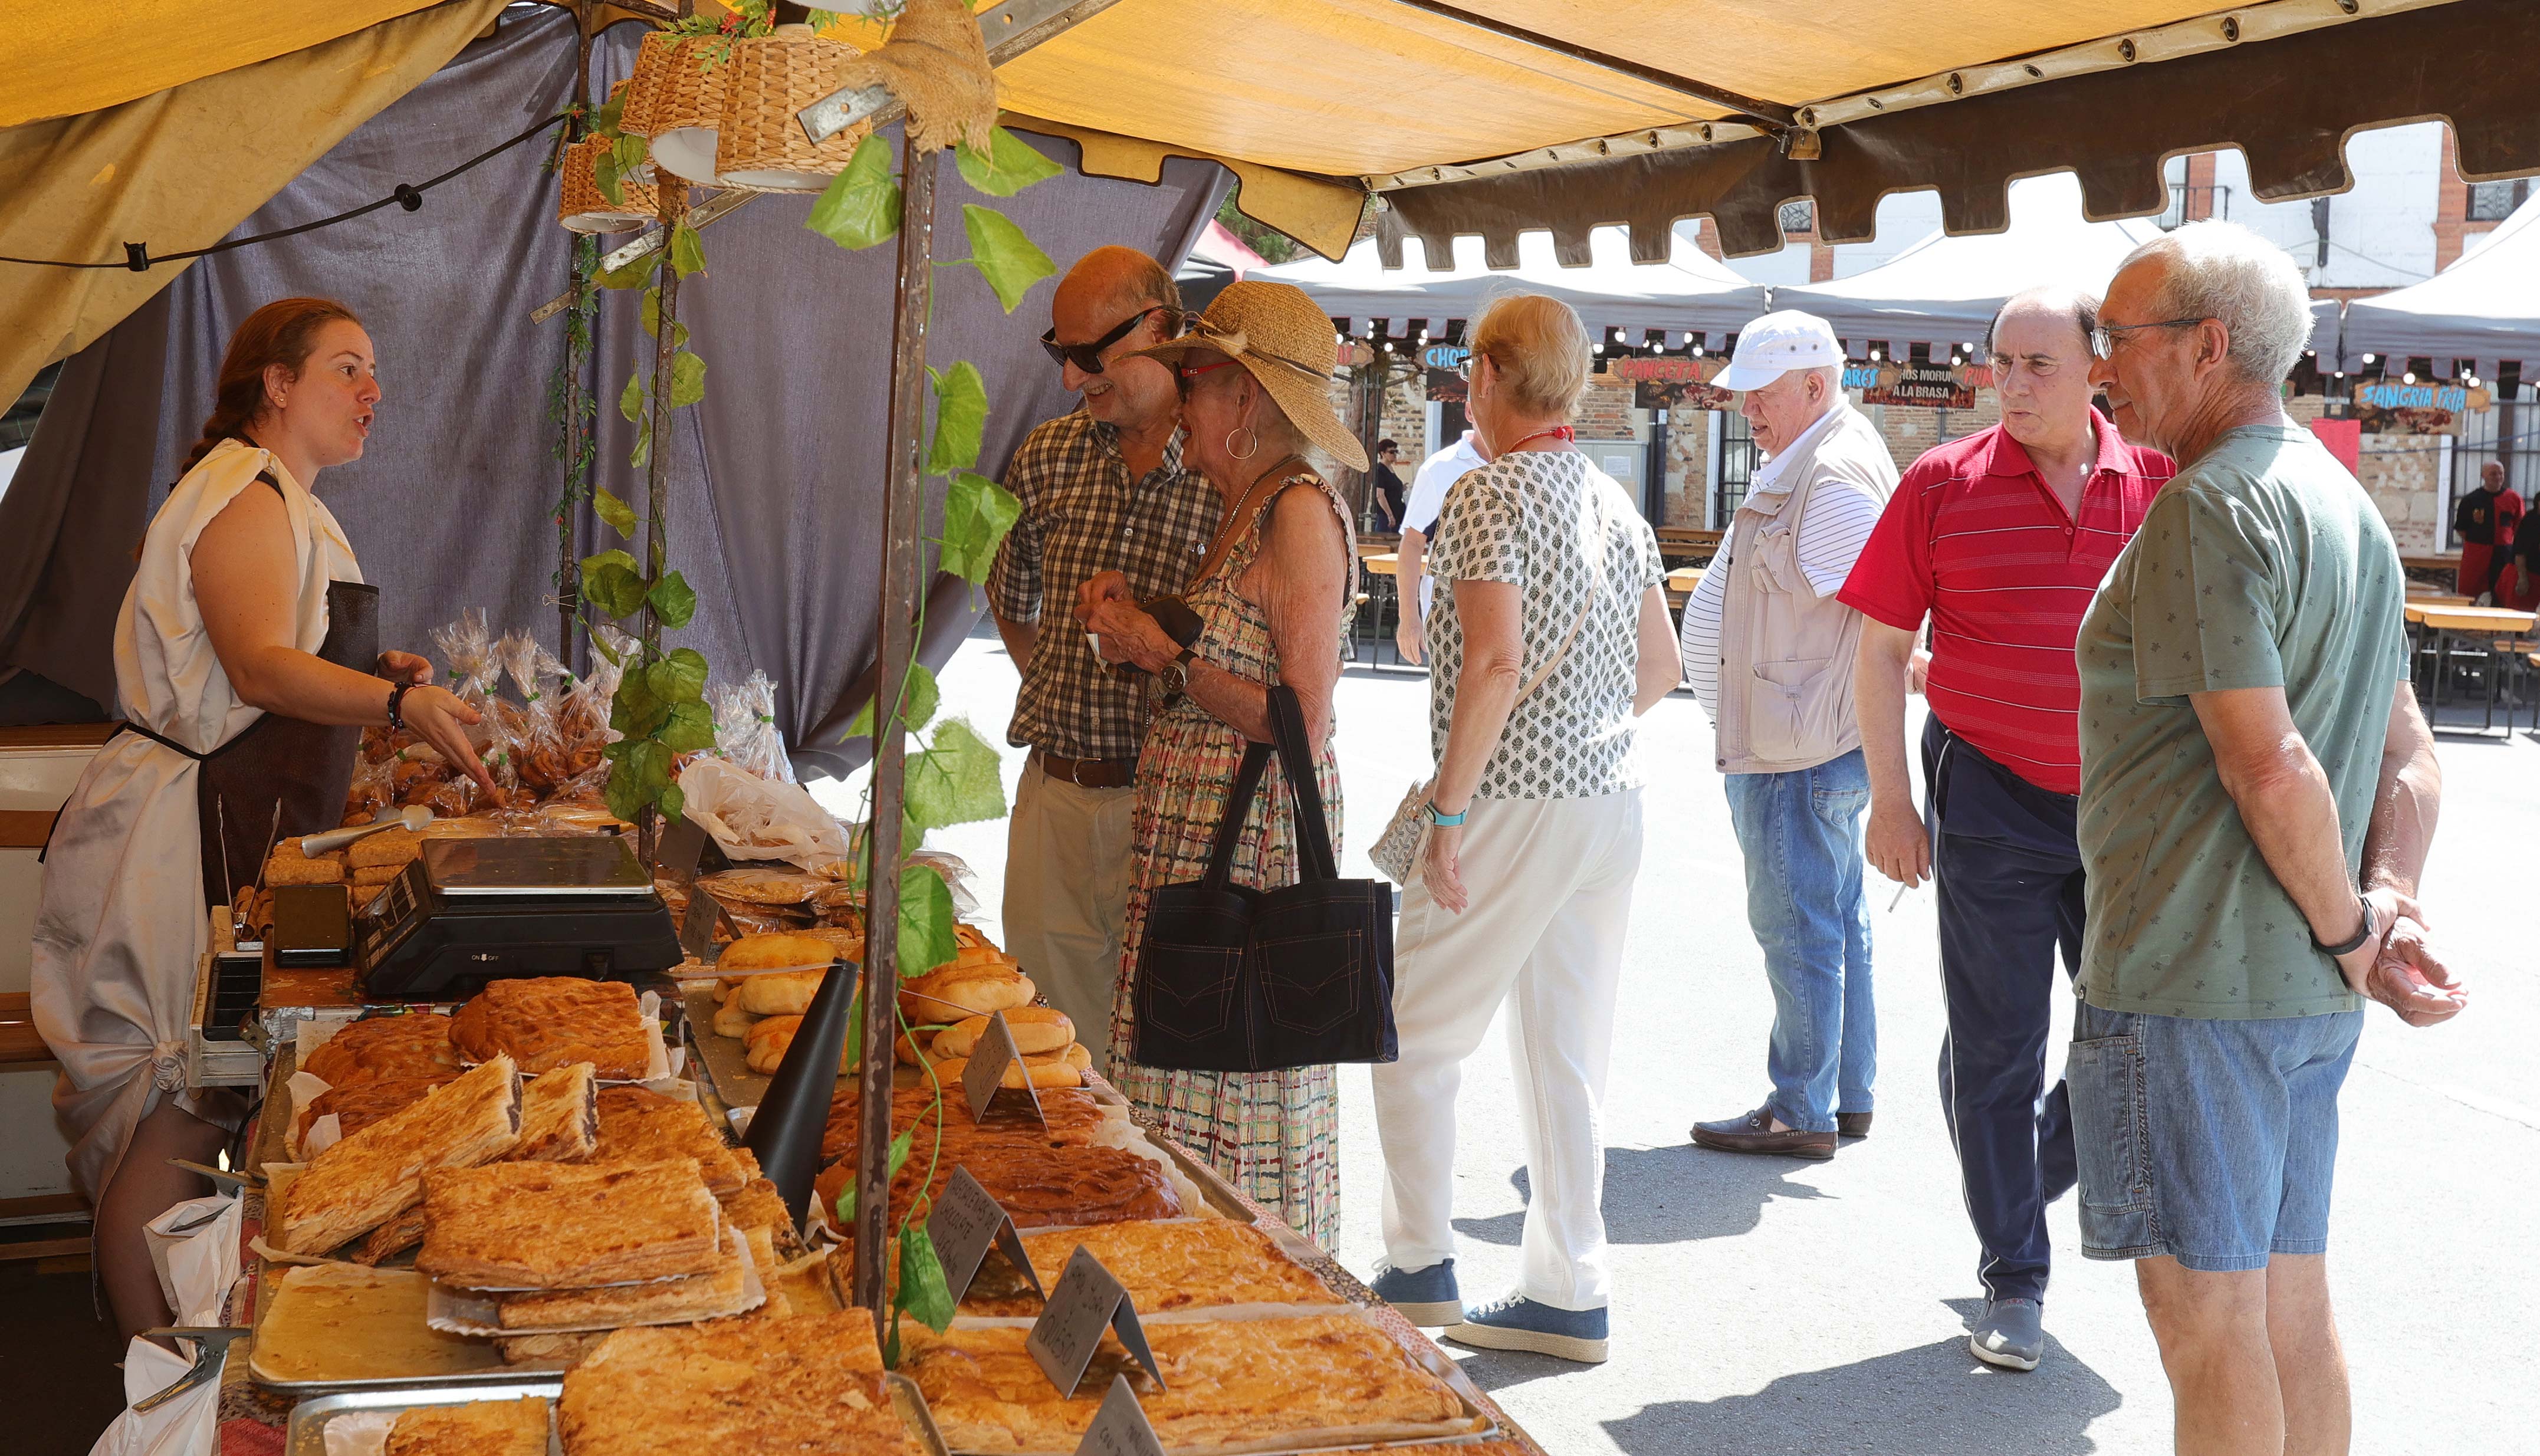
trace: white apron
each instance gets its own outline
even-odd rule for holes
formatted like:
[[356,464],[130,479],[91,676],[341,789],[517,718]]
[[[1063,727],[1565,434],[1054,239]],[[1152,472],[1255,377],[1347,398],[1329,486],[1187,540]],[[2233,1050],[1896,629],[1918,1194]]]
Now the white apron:
[[[116,1171],[135,1128],[166,1092],[197,1116],[204,1110],[184,1088],[186,1038],[200,958],[208,948],[209,908],[204,898],[195,762],[135,732],[115,736],[92,760],[60,813],[46,855],[34,937],[31,1003],[35,1023],[63,1069],[52,1100],[73,1144],[67,1160],[76,1187],[94,1204]],[[214,652],[194,595],[189,555],[200,532],[263,470],[278,480],[295,541],[295,647],[315,653],[328,634],[326,591],[330,581],[361,581],[359,565],[332,515],[267,451],[226,440],[178,482],[149,527],[141,560],[118,614],[114,651],[120,715],[200,753],[217,748],[256,722],[261,711],[239,700]],[[236,870],[250,881],[258,866]]]

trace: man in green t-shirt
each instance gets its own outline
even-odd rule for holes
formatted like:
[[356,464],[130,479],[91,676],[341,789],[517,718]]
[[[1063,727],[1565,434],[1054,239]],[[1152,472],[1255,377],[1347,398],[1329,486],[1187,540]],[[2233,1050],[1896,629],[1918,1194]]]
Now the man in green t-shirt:
[[2131,253],[2110,287],[2093,335],[2094,371],[2122,434],[2180,462],[2094,597],[2076,646],[2081,685],[2079,838],[2087,876],[2087,934],[2069,1070],[2085,1255],[2131,1261],[2174,1391],[2179,1449],[2344,1452],[2351,1423],[2346,1377],[2329,1305],[2323,1259],[2337,1133],[2336,1101],[2370,995],[2419,1026],[2456,1013],[2461,990],[2427,946],[2416,895],[2440,795],[2431,736],[2403,675],[2402,574],[2388,530],[2355,479],[2282,411],[2279,389],[2311,329],[2307,287],[2283,250],[2236,224],[2201,222],[2165,235]]

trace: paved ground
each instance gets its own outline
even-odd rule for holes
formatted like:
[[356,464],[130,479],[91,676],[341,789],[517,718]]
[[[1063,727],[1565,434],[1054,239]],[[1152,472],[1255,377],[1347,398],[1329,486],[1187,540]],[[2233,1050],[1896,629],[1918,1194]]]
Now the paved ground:
[[[1740,1112],[1761,1100],[1769,1001],[1742,906],[1742,878],[1699,706],[1681,694],[1656,709],[1648,725],[1652,830],[1635,908],[1606,1123],[1608,1214],[1617,1289],[1613,1360],[1590,1370],[1536,1356],[1455,1352],[1554,1453],[2005,1452],[2027,1456],[2166,1450],[2170,1400],[2126,1269],[2081,1261],[2069,1199],[2052,1213],[2060,1271],[2048,1304],[2050,1355],[2032,1375],[1996,1373],[1964,1353],[1976,1260],[1938,1110],[1934,1071],[1940,1026],[1930,889],[1872,907],[1884,1065],[1875,1136],[1827,1163],[1708,1155],[1686,1144],[1689,1122]],[[2540,1091],[2520,1079],[2540,1042],[2540,989],[2531,984],[2534,903],[2540,896],[2540,743],[2445,736],[2440,753],[2450,784],[2427,900],[2473,985],[2472,1006],[2448,1027],[2413,1032],[2376,1007],[2347,1087],[2333,1271],[2357,1390],[2359,1451],[2455,1453],[2524,1449],[2539,1423],[2540,1254],[2532,1210],[2540,1185]],[[1457,1164],[1466,1297],[1495,1296],[1514,1276],[1524,1190],[1507,1060],[1495,1034],[1467,1070]],[[1337,709],[1348,808],[1344,873],[1367,873],[1363,848],[1407,784],[1427,771],[1424,675],[1359,666],[1344,678]],[[1343,1074],[1344,1261],[1364,1272],[1376,1261],[1378,1158],[1364,1069]],[[1013,702],[1013,667],[993,640],[973,639],[944,674],[945,704],[999,738]],[[969,859],[993,917],[1004,857],[1003,826],[943,832],[936,842]]]

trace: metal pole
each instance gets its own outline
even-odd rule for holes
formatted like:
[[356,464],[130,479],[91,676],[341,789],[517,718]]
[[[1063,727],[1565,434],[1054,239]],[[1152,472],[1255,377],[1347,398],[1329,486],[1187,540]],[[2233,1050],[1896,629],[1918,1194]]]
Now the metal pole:
[[[659,582],[666,567],[667,492],[672,409],[670,401],[676,329],[675,323],[679,274],[666,255],[656,274],[659,289],[658,325],[650,399],[650,446],[647,482],[646,579]],[[666,243],[685,211],[686,187],[664,168],[660,172],[660,219]],[[649,867],[657,863],[660,837],[660,812],[649,804],[639,814],[639,856]],[[648,597],[638,627],[647,661],[661,653],[661,624]]]
[[[559,526],[559,635],[556,658],[570,670],[575,663],[574,631],[578,609],[578,566],[574,543],[574,522],[570,518]],[[586,383],[578,371],[568,373],[563,403],[563,488],[559,495],[570,497],[585,435],[580,403]],[[564,145],[567,150],[587,137],[592,40],[584,6],[575,6],[578,41],[574,102],[582,111],[564,128]],[[584,245],[578,234],[567,249],[569,308],[579,310],[587,285],[578,272]],[[568,317],[566,355],[571,362],[573,318]]]
[[879,1337],[886,1320],[885,1260],[889,1205],[887,1155],[891,1136],[891,1096],[897,969],[898,869],[902,849],[904,734],[894,717],[913,648],[923,508],[920,472],[927,378],[925,360],[931,290],[933,198],[938,157],[918,154],[903,141],[902,201],[885,459],[886,481],[870,825],[867,832],[870,861],[862,1028],[862,1083],[853,1301],[873,1312]]

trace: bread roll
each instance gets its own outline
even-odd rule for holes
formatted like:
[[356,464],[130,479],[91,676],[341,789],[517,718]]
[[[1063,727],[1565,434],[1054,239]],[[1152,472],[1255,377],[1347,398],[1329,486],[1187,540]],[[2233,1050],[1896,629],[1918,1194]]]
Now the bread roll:
[[827,940],[814,936],[782,933],[763,933],[744,936],[727,946],[717,964],[729,971],[782,969],[827,965],[834,957],[834,948]]
[[[1054,1007],[1026,1005],[1003,1011],[1018,1051],[1025,1055],[1058,1051],[1076,1040],[1071,1018]],[[931,1045],[936,1059],[968,1058],[990,1025],[988,1015],[973,1015],[938,1034]]]
[[716,1034],[736,1039],[744,1039],[758,1018],[733,1005],[728,1004],[718,1009],[713,1019],[712,1028]]
[[[747,1035],[746,1065],[753,1073],[772,1075],[778,1069],[804,1019],[798,1014],[767,1017],[750,1028]],[[851,1060],[855,1051],[852,1034],[842,1046],[837,1072],[842,1075],[852,1071]]]
[[966,1017],[1029,1005],[1037,991],[1029,978],[1009,967],[969,967],[948,966],[902,983],[899,995],[900,1010],[915,1024],[944,1024]]
[[968,969],[978,969],[994,967],[1015,967],[1020,964],[1014,958],[993,944],[985,943],[983,937],[981,943],[960,945],[953,967]]
[[[1002,1080],[1004,1088],[1023,1089],[1026,1075],[1032,1087],[1043,1089],[1074,1088],[1083,1086],[1083,1071],[1068,1064],[1061,1052],[1054,1061],[1037,1063],[1027,1060],[1023,1064],[1010,1064]],[[949,1088],[959,1085],[966,1070],[966,1058],[936,1062],[933,1073]]]
[[420,857],[421,838],[418,832],[398,827],[378,832],[356,841],[347,849],[347,862],[356,871],[365,867],[399,867]]
[[730,1002],[744,1011],[757,1015],[802,1014],[807,1011],[828,972],[823,970],[769,972],[741,978]]

